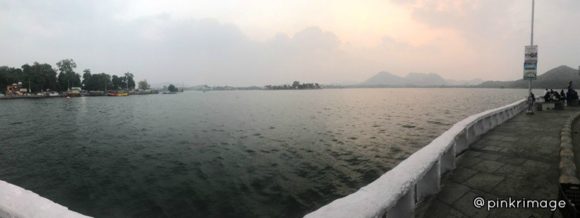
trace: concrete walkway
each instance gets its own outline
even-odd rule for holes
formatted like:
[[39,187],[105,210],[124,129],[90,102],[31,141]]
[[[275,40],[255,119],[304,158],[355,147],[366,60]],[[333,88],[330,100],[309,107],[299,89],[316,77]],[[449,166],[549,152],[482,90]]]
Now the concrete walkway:
[[576,170],[577,175],[580,175],[580,165],[580,120],[577,120],[573,123],[572,128],[572,135],[573,143],[572,141],[575,160],[575,164],[577,168],[577,172]]
[[[568,118],[580,109],[569,107],[562,111],[540,111],[531,116],[522,113],[487,133],[470,147],[459,159],[457,167],[442,180],[442,190],[435,196],[431,197],[420,205],[416,211],[416,217],[550,217],[553,213],[548,209],[493,209],[488,211],[486,207],[478,209],[473,206],[474,199],[480,196],[487,200],[506,199],[510,198],[515,199],[554,200],[558,199],[558,192],[560,136],[560,131]],[[553,217],[560,217],[560,213],[556,212]]]

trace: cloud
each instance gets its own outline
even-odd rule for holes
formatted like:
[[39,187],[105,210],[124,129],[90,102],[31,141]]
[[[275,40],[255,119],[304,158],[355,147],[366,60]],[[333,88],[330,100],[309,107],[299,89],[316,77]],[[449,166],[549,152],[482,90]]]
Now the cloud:
[[[364,80],[378,71],[387,70],[401,75],[410,72],[436,72],[447,78],[462,79],[513,79],[521,77],[521,67],[523,60],[523,47],[529,40],[529,6],[527,1],[471,0],[419,0],[411,1],[391,0],[406,12],[414,22],[392,22],[396,26],[383,28],[386,32],[377,31],[372,34],[383,34],[382,42],[363,45],[346,42],[324,23],[306,24],[301,18],[296,31],[289,31],[259,39],[252,38],[240,26],[253,26],[247,23],[225,22],[217,18],[194,18],[175,14],[170,11],[157,11],[148,9],[146,14],[134,12],[135,3],[111,0],[84,2],[69,0],[44,1],[6,0],[0,2],[0,41],[2,65],[18,66],[36,61],[54,64],[62,58],[74,58],[81,69],[90,68],[95,72],[122,73],[131,71],[140,79],[147,79],[152,82],[181,81],[194,84],[235,85],[257,85],[287,83],[295,80],[327,83]],[[563,64],[576,65],[580,50],[577,40],[580,36],[580,30],[573,25],[575,20],[580,20],[580,14],[575,13],[580,3],[570,0],[557,0],[549,2],[537,1],[537,41],[540,46],[540,71]],[[365,29],[380,29],[378,21],[366,23]],[[223,14],[240,14],[233,8],[228,8]],[[214,11],[222,10],[208,0]],[[284,19],[291,19],[292,13],[286,13]],[[400,15],[391,19],[403,19],[407,15]],[[365,15],[365,9],[355,14]],[[301,11],[297,6],[292,12]]]
[[[530,27],[531,1],[474,0],[412,0],[408,1],[396,0],[390,0],[405,7],[416,21],[436,29],[447,29],[458,33],[465,42],[465,46],[469,50],[478,52],[478,56],[473,59],[474,63],[479,62],[478,68],[488,68],[489,74],[498,79],[513,79],[521,77],[521,64],[523,60],[523,47],[530,42]],[[535,43],[540,45],[540,72],[564,64],[573,66],[579,64],[576,58],[580,52],[572,52],[580,50],[580,44],[574,42],[573,38],[580,38],[580,30],[571,24],[580,19],[580,14],[576,13],[580,6],[580,2],[571,0],[556,0],[554,1],[536,1],[536,31]]]
[[[377,47],[369,48],[362,48],[343,43],[336,34],[316,26],[306,27],[294,33],[280,33],[270,39],[258,41],[250,38],[236,25],[211,18],[199,19],[176,17],[168,13],[129,17],[118,15],[125,14],[125,5],[114,2],[107,2],[102,4],[84,5],[68,0],[59,0],[43,5],[36,5],[26,1],[12,1],[8,9],[0,10],[10,18],[0,22],[3,27],[9,27],[11,34],[0,35],[0,46],[11,51],[18,51],[18,55],[0,54],[5,63],[15,66],[34,61],[54,63],[63,58],[74,58],[81,69],[90,68],[95,72],[123,73],[129,70],[139,77],[153,82],[184,81],[195,84],[205,83],[219,85],[257,85],[286,83],[296,80],[329,83],[345,81],[361,81],[378,71],[389,70],[404,74],[412,70],[401,63],[408,63],[415,66],[414,57],[429,57],[433,55],[421,47],[427,47],[433,52],[434,46],[409,46],[400,41],[401,46],[386,43]],[[433,61],[420,60],[425,63]],[[71,7],[60,7],[67,4]]]
[[521,22],[520,17],[514,17],[514,13],[511,13],[515,6],[521,6],[514,1],[490,0],[422,0],[408,1],[392,0],[408,8],[413,18],[422,23],[430,26],[434,28],[439,28],[450,29],[456,31],[468,40],[478,43],[473,45],[481,45],[488,46],[493,43],[500,42],[505,36],[510,34],[514,29],[512,27]]
[[[46,7],[47,12],[24,17],[26,22],[17,24],[9,20],[2,23],[2,27],[10,27],[11,34],[0,34],[0,46],[20,54],[8,53],[0,53],[0,58],[15,66],[34,61],[54,63],[63,58],[74,58],[81,69],[90,68],[95,72],[122,73],[128,71],[132,72],[140,78],[158,82],[173,81],[184,81],[195,84],[206,83],[220,85],[262,85],[272,83],[286,83],[295,80],[326,82],[346,79],[349,73],[336,66],[337,60],[341,59],[340,43],[336,35],[316,27],[309,27],[290,36],[282,34],[264,42],[249,39],[236,25],[220,22],[215,19],[177,19],[168,14],[160,14],[129,20],[115,20],[112,11],[107,16],[85,6],[70,14],[65,10],[49,5],[23,5],[18,3],[19,11],[10,10],[11,14],[31,13],[38,7]],[[92,19],[101,15],[104,19]],[[76,20],[71,22],[63,22],[67,20]]]

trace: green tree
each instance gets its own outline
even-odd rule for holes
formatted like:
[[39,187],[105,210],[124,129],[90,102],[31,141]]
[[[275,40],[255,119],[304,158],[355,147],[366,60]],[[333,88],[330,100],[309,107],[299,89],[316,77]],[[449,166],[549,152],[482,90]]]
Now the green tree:
[[0,66],[0,89],[4,91],[5,87],[10,84],[11,84],[11,82],[9,78],[9,73],[10,75],[11,68],[10,68],[6,66]]
[[85,69],[83,75],[82,79],[83,77],[82,83],[83,89],[88,90],[95,90],[96,87],[94,86],[96,85],[93,77],[91,74],[90,69]]
[[107,91],[113,89],[112,87],[113,87],[110,74],[102,73],[101,74],[97,74],[93,75],[93,79],[96,83],[96,89],[94,90]]
[[57,63],[57,67],[59,71],[58,78],[59,89],[62,91],[67,90],[71,87],[80,86],[81,86],[81,84],[80,75],[74,72],[74,70],[77,66],[73,59],[65,59],[58,62]]
[[35,69],[33,69],[31,65],[27,64],[26,64],[22,66],[21,67],[22,71],[22,75],[20,75],[20,80],[18,81],[22,82],[24,88],[29,89],[29,91],[35,92],[39,90],[36,87],[39,82],[38,77],[36,74]]
[[293,88],[295,89],[299,88],[300,84],[300,82],[298,81],[294,81],[292,85]]
[[145,90],[150,89],[150,85],[148,84],[147,80],[141,80],[143,81],[139,81],[138,84],[138,88],[142,90]]
[[168,87],[168,91],[172,92],[176,92],[179,90],[172,84],[171,83]]
[[113,75],[112,78],[112,89],[115,90],[119,90],[122,86],[122,78],[119,77],[115,75]]
[[41,89],[46,90],[56,90],[58,89],[57,84],[57,73],[55,69],[49,64],[46,63],[42,64],[34,63],[36,64],[32,67],[36,67],[39,69],[42,79]]
[[22,79],[23,74],[21,69],[20,68],[16,68],[5,66],[1,66],[0,69],[0,87],[4,92],[6,87],[6,86],[22,81],[23,77]]
[[22,74],[18,76],[18,81],[22,82],[24,87],[29,89],[33,92],[37,92],[44,91],[48,89],[53,90],[57,90],[57,85],[56,72],[51,65],[47,64],[40,64],[35,61],[33,65],[26,64],[22,66]]
[[128,72],[124,74],[123,83],[124,86],[122,88],[128,89],[131,90],[135,89],[135,86],[134,75],[131,73]]

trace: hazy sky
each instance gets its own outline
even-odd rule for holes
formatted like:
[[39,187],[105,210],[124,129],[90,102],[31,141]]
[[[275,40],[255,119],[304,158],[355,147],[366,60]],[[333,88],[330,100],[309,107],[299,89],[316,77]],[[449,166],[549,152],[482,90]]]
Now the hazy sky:
[[[402,76],[410,72],[433,72],[450,79],[508,80],[522,78],[522,72],[524,45],[529,44],[531,0],[437,0],[325,1],[303,0],[281,1],[263,0],[225,1],[209,0],[196,1],[174,0],[103,0],[97,1],[63,0],[40,1],[26,0],[0,0],[0,65],[17,66],[36,61],[53,65],[60,59],[73,58],[79,66],[78,73],[88,67],[95,73],[104,72],[118,74],[131,71],[139,79],[148,79],[151,83],[183,81],[190,84],[231,85],[256,85],[289,83],[294,80],[330,83],[362,81],[380,71],[387,71]],[[576,68],[580,63],[580,0],[536,0],[536,42],[539,46],[539,72],[564,64]]]

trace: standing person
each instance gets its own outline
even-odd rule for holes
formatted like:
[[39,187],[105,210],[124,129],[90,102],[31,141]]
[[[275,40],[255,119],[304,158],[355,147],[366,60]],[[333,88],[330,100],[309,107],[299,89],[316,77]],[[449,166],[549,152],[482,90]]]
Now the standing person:
[[572,81],[569,81],[569,84],[567,90],[568,88],[568,92],[567,95],[569,100],[574,100],[578,99],[577,93],[576,92],[573,87]]
[[534,92],[530,92],[528,99],[527,98],[528,104],[528,111],[532,113],[530,114],[533,114],[533,106],[535,102],[535,95],[532,93]]
[[566,95],[564,91],[564,89],[562,89],[560,93],[561,100],[566,100]]
[[569,83],[567,89],[567,102],[569,106],[576,106],[576,105],[578,101],[578,95],[576,91],[574,89],[572,81],[569,81]]

